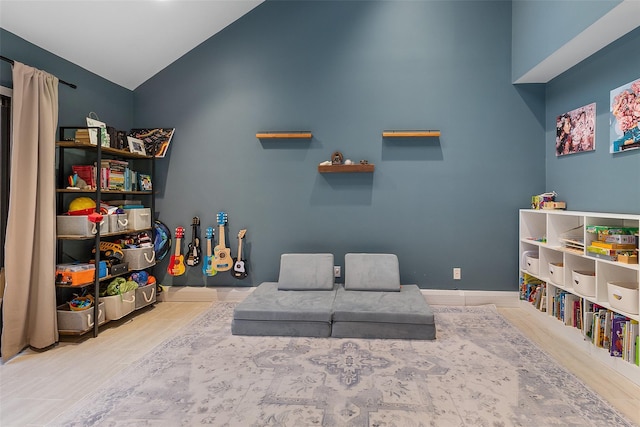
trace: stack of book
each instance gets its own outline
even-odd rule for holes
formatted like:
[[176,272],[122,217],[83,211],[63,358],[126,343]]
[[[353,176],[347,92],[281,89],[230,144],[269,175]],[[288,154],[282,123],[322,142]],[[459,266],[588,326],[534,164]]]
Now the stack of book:
[[586,231],[597,235],[599,239],[592,241],[586,249],[586,254],[593,257],[613,261],[618,261],[619,256],[626,256],[633,255],[637,250],[637,238],[634,234],[638,230],[637,228],[621,227],[589,226]]
[[595,346],[607,350],[612,357],[619,357],[623,360],[638,365],[640,361],[639,328],[638,321],[630,319],[624,316],[592,303],[587,303],[586,312],[584,334]]
[[75,133],[74,141],[77,143],[87,144],[91,144],[89,133],[89,129],[77,129]]

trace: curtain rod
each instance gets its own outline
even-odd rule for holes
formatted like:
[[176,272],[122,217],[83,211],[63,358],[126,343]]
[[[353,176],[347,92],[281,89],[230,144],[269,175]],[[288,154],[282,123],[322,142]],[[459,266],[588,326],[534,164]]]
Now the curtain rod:
[[[74,89],[77,89],[77,87],[75,84],[69,83],[63,80],[59,79],[59,82],[68,86]],[[0,56],[0,59],[4,61],[8,62],[13,65],[15,63],[14,60],[11,59],[3,56]]]

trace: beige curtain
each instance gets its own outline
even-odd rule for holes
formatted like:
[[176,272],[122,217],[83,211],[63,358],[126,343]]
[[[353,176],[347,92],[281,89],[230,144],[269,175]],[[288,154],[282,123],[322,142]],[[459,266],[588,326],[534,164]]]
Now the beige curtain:
[[5,247],[5,290],[3,302],[2,360],[6,361],[28,346],[40,349],[50,346],[58,340],[56,309],[55,280],[55,138],[58,116],[58,79],[54,76],[15,61],[13,68],[11,168],[9,209]]

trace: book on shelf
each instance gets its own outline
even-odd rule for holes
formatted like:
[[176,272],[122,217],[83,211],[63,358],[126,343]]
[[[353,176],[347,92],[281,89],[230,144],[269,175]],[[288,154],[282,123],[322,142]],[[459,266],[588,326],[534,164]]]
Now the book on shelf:
[[590,246],[601,248],[612,250],[632,250],[636,248],[635,243],[617,243],[611,242],[593,241]]
[[624,350],[624,337],[625,339],[624,331],[627,320],[626,316],[614,315],[611,326],[611,342],[609,350],[611,356],[616,357],[622,357]]

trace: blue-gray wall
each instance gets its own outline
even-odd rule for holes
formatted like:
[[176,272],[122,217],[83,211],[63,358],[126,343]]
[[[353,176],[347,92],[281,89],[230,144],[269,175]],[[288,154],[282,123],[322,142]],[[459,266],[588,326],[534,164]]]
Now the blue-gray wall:
[[[640,214],[640,150],[610,154],[610,91],[640,78],[640,27],[546,84],[546,135],[545,139],[546,165],[546,189],[558,191],[561,200],[566,200],[571,210],[628,213]],[[593,102],[596,102],[596,151],[560,156],[555,157],[555,125],[557,116]]]
[[[171,126],[177,129],[167,157],[157,162],[159,196],[156,203],[161,219],[172,228],[185,225],[189,242],[191,217],[197,214],[205,227],[214,224],[217,211],[229,213],[228,242],[235,253],[238,229],[247,228],[245,256],[249,259],[250,278],[238,283],[226,272],[204,280],[198,268],[180,277],[161,276],[163,284],[218,285],[254,285],[277,278],[281,252],[331,252],[340,266],[347,252],[391,252],[399,255],[402,281],[426,288],[516,290],[517,254],[517,209],[528,206],[530,196],[544,191],[544,98],[542,86],[514,87],[511,83],[511,2],[379,2],[300,2],[268,1],[176,62],[135,90],[135,127]],[[317,172],[317,164],[328,159],[335,149],[354,160],[366,159],[377,166],[374,174],[323,175]],[[441,138],[383,141],[382,129],[441,129]],[[255,132],[269,130],[312,130],[312,141],[258,141]],[[462,267],[462,281],[452,281],[452,267]]]
[[[133,113],[133,92],[106,80],[27,41],[4,29],[0,28],[0,54],[4,56],[50,73],[63,80],[77,85],[77,89],[73,89],[65,85],[59,84],[59,126],[86,126],[85,119],[90,112],[95,112],[101,120],[119,129],[132,129]],[[12,88],[11,67],[9,63],[0,60],[0,85]],[[114,60],[114,66],[122,66]]]
[[557,0],[551,1],[529,0],[513,0],[512,51],[513,59],[512,64],[513,68],[512,73],[513,81],[516,81],[537,65],[587,28],[620,3],[622,0]]

